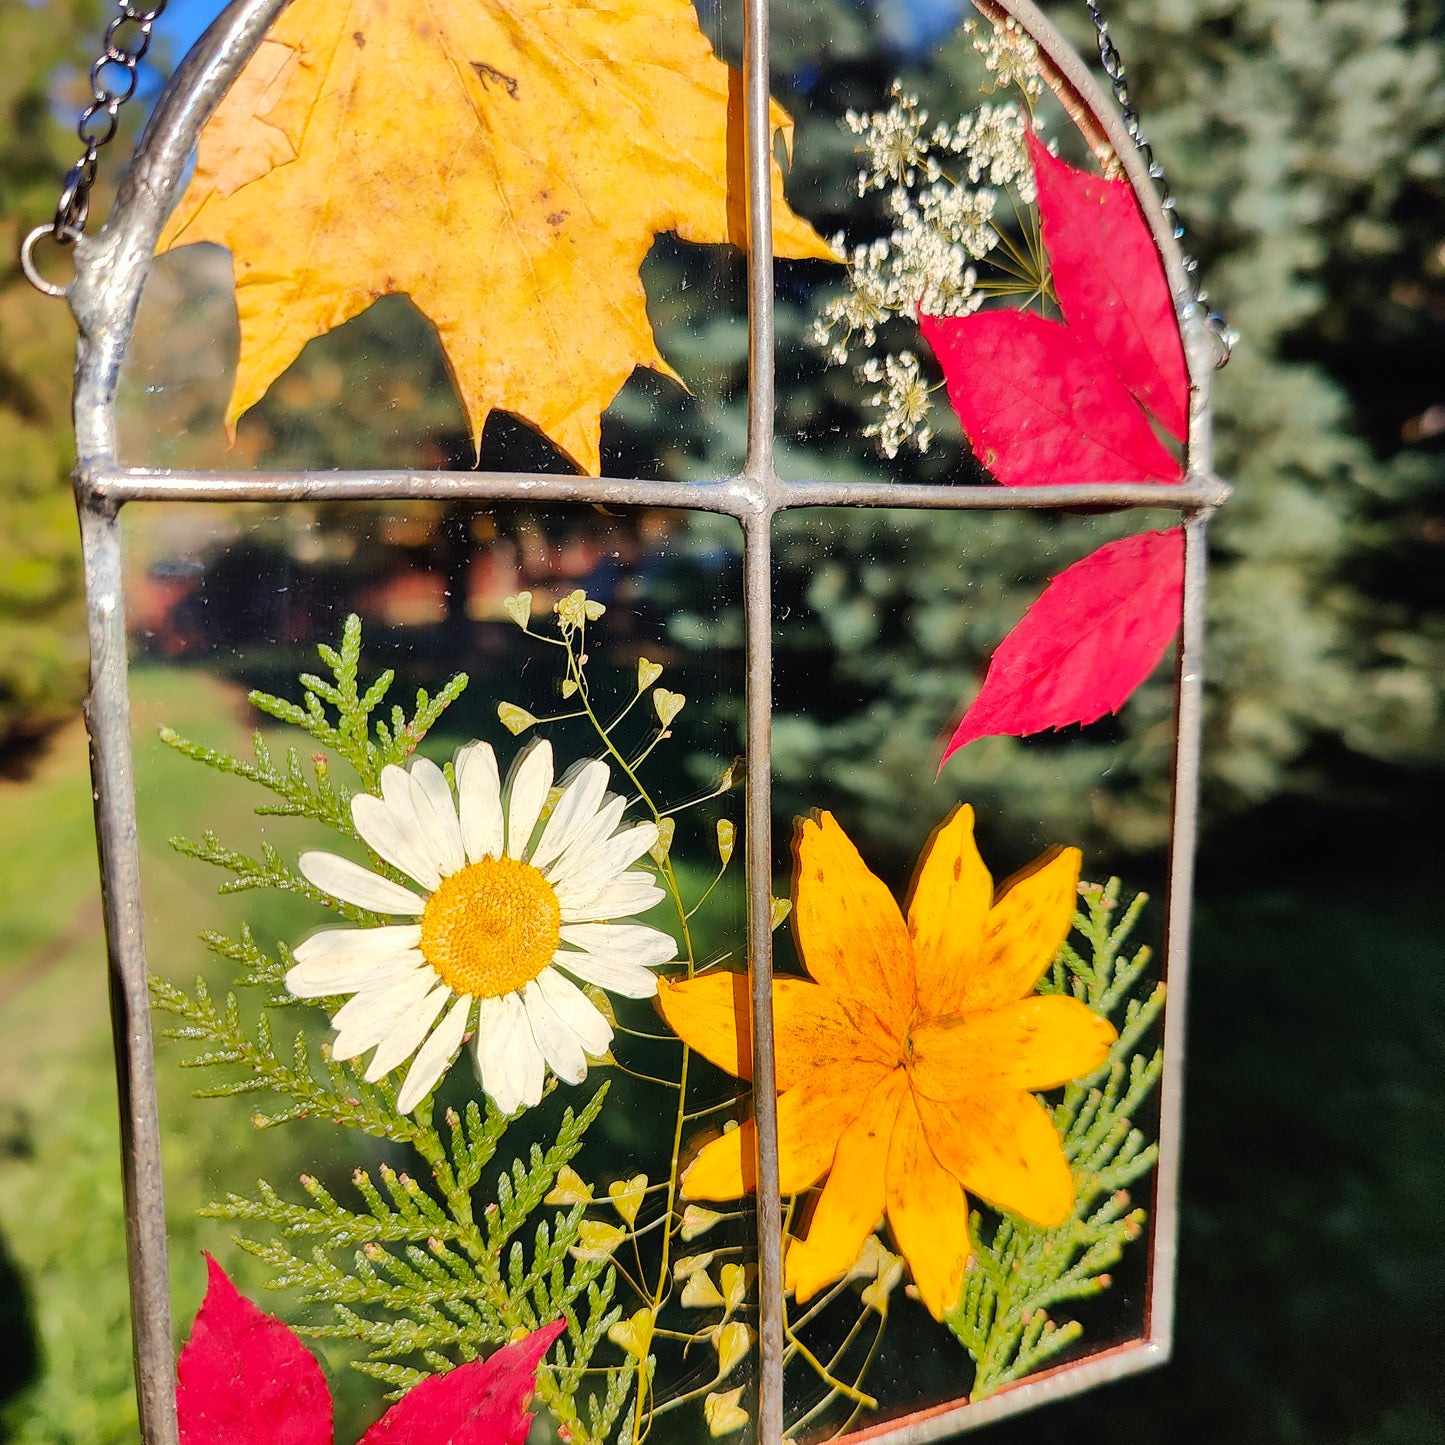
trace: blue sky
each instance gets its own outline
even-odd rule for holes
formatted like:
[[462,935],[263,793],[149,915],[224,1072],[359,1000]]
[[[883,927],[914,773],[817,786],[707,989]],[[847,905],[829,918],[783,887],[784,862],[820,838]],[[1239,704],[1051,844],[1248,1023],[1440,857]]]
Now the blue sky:
[[[907,52],[925,49],[951,32],[958,23],[966,5],[966,0],[872,0],[884,39],[896,49]],[[156,34],[164,41],[170,65],[176,64],[223,6],[225,0],[169,0],[166,10],[155,26]]]
[[181,58],[223,7],[224,0],[169,0],[166,11],[156,23],[155,34],[165,45],[168,70]]

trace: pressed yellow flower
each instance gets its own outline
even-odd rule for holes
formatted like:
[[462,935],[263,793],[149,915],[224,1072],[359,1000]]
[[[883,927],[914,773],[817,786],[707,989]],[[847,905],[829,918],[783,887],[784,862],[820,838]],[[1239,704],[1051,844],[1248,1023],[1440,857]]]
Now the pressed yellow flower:
[[[781,1191],[793,1195],[827,1177],[805,1238],[793,1241],[786,1260],[786,1284],[802,1302],[847,1273],[884,1214],[926,1307],[940,1319],[958,1300],[969,1251],[967,1191],[1042,1226],[1060,1224],[1072,1210],[1073,1183],[1056,1129],[1034,1093],[1090,1072],[1104,1060],[1116,1035],[1111,1025],[1073,997],[1033,994],[1072,923],[1080,860],[1076,848],[1050,851],[996,889],[973,841],[973,811],[965,805],[935,832],[916,872],[907,918],[829,813],[804,823],[798,842],[794,918],[800,953],[810,978],[778,978],[773,985]],[[735,1076],[750,1074],[747,983],[739,974],[716,974],[660,987],[658,1005],[683,1041]],[[707,1144],[684,1176],[682,1193],[692,1199],[737,1199],[754,1186],[753,1133],[750,1123]]]

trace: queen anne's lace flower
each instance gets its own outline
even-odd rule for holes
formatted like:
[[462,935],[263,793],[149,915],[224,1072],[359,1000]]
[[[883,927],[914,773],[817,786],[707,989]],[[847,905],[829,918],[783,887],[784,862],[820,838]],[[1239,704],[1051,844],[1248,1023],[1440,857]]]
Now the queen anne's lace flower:
[[981,33],[975,21],[966,22],[963,28],[993,79],[994,88],[1003,90],[1015,86],[1032,102],[1042,97],[1045,85],[1041,69],[1037,44],[1010,15],[1002,23],[994,22],[986,36]]
[[860,173],[858,184],[859,196],[866,195],[870,189],[884,189],[891,184],[912,185],[920,172],[933,180],[938,174],[936,163],[929,158],[929,143],[923,132],[928,112],[920,110],[917,97],[906,93],[896,81],[890,92],[895,102],[888,110],[863,114],[850,110],[845,113],[844,125],[860,139],[869,156],[869,167]]
[[441,1078],[475,1017],[474,1054],[484,1090],[505,1114],[539,1102],[548,1066],[564,1082],[578,1084],[612,1040],[612,1027],[572,978],[638,999],[656,994],[654,968],[675,958],[674,939],[654,927],[624,921],[655,906],[665,895],[648,872],[631,868],[655,843],[659,832],[650,821],[619,830],[625,801],[607,793],[609,770],[600,760],[582,763],[567,775],[546,822],[540,821],[553,784],[552,748],[544,740],[522,752],[503,787],[492,748],[481,741],[462,747],[455,759],[456,795],[439,767],[424,758],[382,770],[379,796],[363,793],[352,800],[353,823],[372,852],[419,885],[419,893],[329,851],[302,854],[299,870],[311,883],[338,899],[377,914],[405,917],[405,924],[321,930],[298,946],[285,984],[298,998],[352,997],[334,1014],[334,1057],[347,1060],[375,1048],[364,1078],[374,1082],[412,1058],[396,1102],[400,1113],[411,1113]]
[[877,438],[884,455],[895,457],[904,441],[911,439],[920,452],[926,452],[932,440],[932,433],[926,421],[930,408],[930,387],[920,371],[918,360],[912,352],[905,351],[895,356],[891,354],[882,360],[871,358],[859,368],[859,379],[883,386],[870,399],[870,405],[881,409],[882,415],[864,429],[864,435]]
[[[1030,135],[1040,129],[1031,104],[1044,90],[1037,45],[1009,18],[981,38],[976,26],[966,27],[992,78],[989,89],[1019,89],[1026,101],[984,104],[951,125],[936,122],[931,129],[917,98],[895,81],[886,111],[845,113],[844,127],[859,139],[858,195],[885,191],[890,228],[888,235],[848,249],[842,232],[833,239],[832,249],[847,266],[847,287],[824,303],[808,334],[832,366],[846,364],[857,349],[872,350],[895,318],[961,318],[978,311],[987,294],[1028,290],[1045,295],[1049,285],[1035,225],[1007,223],[1008,212],[1035,205],[1037,190],[1028,148]],[[925,451],[934,435],[929,424],[932,390],[910,352],[890,353],[881,361],[870,357],[859,371],[860,379],[885,385],[868,399],[882,414],[863,430],[887,457],[895,456],[906,441]],[[1010,195],[1002,229],[995,223],[1002,193]],[[982,280],[976,263],[989,263]]]

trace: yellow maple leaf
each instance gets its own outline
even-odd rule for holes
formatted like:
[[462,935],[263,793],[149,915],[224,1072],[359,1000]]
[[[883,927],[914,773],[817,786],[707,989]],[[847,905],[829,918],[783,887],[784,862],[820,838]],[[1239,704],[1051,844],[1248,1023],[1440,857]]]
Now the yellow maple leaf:
[[[656,347],[638,271],[657,233],[669,231],[690,242],[746,244],[746,191],[742,165],[743,97],[740,76],[716,57],[685,0],[294,0],[203,130],[195,175],[160,238],[159,249],[208,240],[230,248],[234,261],[242,344],[227,429],[316,338],[390,293],[407,293],[436,328],[476,442],[492,408],[509,410],[530,422],[590,474],[599,471],[599,416],[638,364],[677,378]],[[775,249],[782,256],[833,259],[829,246],[785,203],[777,160],[772,161]],[[774,103],[773,128],[790,142],[792,122]]]

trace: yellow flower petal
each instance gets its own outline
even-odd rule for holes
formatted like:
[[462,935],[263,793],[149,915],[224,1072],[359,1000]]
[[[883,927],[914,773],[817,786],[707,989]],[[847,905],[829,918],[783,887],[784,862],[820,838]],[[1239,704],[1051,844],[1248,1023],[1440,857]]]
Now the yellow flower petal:
[[712,1280],[705,1268],[689,1274],[680,1297],[680,1303],[685,1308],[715,1308],[724,1306],[725,1302],[724,1297]]
[[749,992],[747,975],[722,972],[676,983],[660,978],[656,1003],[665,1020],[683,1042],[723,1070],[739,1078],[751,1079],[751,1045]]
[[715,1334],[713,1340],[719,1358],[718,1379],[725,1378],[750,1352],[756,1338],[754,1331],[743,1322],[733,1321],[723,1325]]
[[904,1263],[901,1257],[889,1254],[887,1262],[878,1272],[876,1277],[860,1291],[860,1298],[863,1305],[886,1317],[891,1294],[903,1277]]
[[975,972],[980,943],[993,898],[993,881],[975,846],[973,809],[964,804],[933,834],[914,877],[908,914],[908,930],[913,940],[920,1009],[926,1015],[947,1015],[959,1009],[965,981]]
[[796,846],[795,889],[795,926],[802,960],[812,978],[832,992],[860,1005],[895,1040],[901,1039],[916,1000],[912,946],[896,902],[882,882],[869,870],[835,819],[824,811],[817,819],[804,821]]
[[638,1361],[647,1360],[655,1323],[655,1316],[651,1310],[645,1308],[637,1311],[627,1320],[614,1322],[607,1331],[607,1338]]
[[687,1199],[734,1200],[753,1190],[756,1183],[754,1155],[755,1148],[753,1126],[750,1120],[738,1128],[712,1140],[704,1146],[682,1174],[681,1195]]
[[938,1161],[926,1137],[911,1090],[905,1093],[894,1124],[886,1163],[886,1201],[889,1224],[898,1248],[907,1261],[921,1300],[937,1320],[957,1303],[970,1250],[968,1231],[968,1202],[961,1184]]
[[697,1205],[688,1204],[683,1212],[680,1236],[683,1241],[689,1242],[707,1232],[725,1216]]
[[[779,978],[773,982],[774,1032],[778,1091],[788,1090],[814,1068],[828,1064],[850,1065],[856,1061],[890,1064],[897,1058],[897,1045],[878,1029],[874,1018],[865,1010],[861,1018],[850,1017],[847,1000],[841,1000],[819,985],[803,979]],[[666,1022],[690,1047],[727,1072],[743,1079],[751,1079],[752,1049],[750,1026],[749,982],[745,974],[717,973],[675,983],[659,980],[658,1006]]]
[[1013,1089],[1000,1088],[941,1103],[915,1095],[914,1099],[928,1143],[938,1162],[968,1190],[998,1207],[1015,1212],[1034,1223],[1048,1228],[1066,1220],[1073,1206],[1073,1182],[1057,1132],[1046,1110],[1032,1095]]
[[679,1282],[684,1282],[700,1270],[706,1270],[715,1257],[715,1250],[678,1258],[673,1265],[673,1278]]
[[997,1009],[947,1017],[917,1024],[912,1032],[911,1079],[916,1093],[943,1102],[1000,1086],[1026,1090],[1049,1089],[1091,1071],[1104,1061],[1117,1035],[1114,1027],[1075,998],[1056,996],[1032,996]]
[[579,1244],[570,1247],[569,1252],[578,1259],[591,1260],[607,1258],[613,1254],[618,1246],[626,1237],[626,1231],[620,1227],[597,1221],[583,1220],[578,1227]]
[[743,1304],[754,1273],[752,1267],[734,1263],[722,1265],[719,1274],[720,1287],[728,1314],[734,1313]]
[[1074,916],[1081,854],[1074,848],[1052,849],[1001,885],[987,919],[975,964],[962,983],[954,1011],[970,1011],[994,1008],[1029,995],[1067,936]]
[[900,1101],[907,1090],[907,1075],[896,1068],[877,1085],[860,1114],[839,1139],[832,1168],[815,1208],[806,1238],[793,1240],[786,1257],[785,1285],[802,1304],[853,1268],[865,1243],[877,1225],[885,1207],[884,1182],[889,1143]]
[[[843,1074],[830,1068],[815,1069],[778,1098],[779,1183],[782,1194],[795,1194],[815,1183],[831,1165],[838,1138],[860,1113],[873,1086],[888,1072],[884,1065],[859,1063]],[[682,1193],[687,1199],[732,1200],[755,1188],[755,1133],[751,1121],[705,1145],[682,1178]]]
[[889,1270],[898,1258],[885,1247],[877,1234],[869,1234],[865,1240],[857,1258],[848,1270],[848,1279],[866,1279],[873,1280]]

